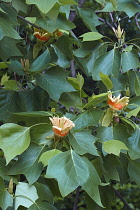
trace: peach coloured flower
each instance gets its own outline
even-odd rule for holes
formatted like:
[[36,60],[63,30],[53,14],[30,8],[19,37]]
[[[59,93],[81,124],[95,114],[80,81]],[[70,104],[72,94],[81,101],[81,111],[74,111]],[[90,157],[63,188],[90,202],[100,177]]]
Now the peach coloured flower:
[[34,28],[34,34],[33,35],[39,40],[43,42],[48,41],[50,39],[51,35],[50,33],[43,29],[40,29]]
[[128,105],[129,101],[129,97],[124,97],[120,99],[120,93],[117,97],[113,96],[115,97],[112,97],[112,93],[109,93],[108,95],[108,99],[107,103],[111,109],[115,110],[116,111],[122,110],[124,107]]
[[65,117],[60,117],[62,118],[56,117],[52,117],[54,118],[49,118],[52,123],[53,127],[52,125],[52,128],[55,134],[61,137],[66,136],[68,134],[69,130],[73,129],[71,128],[76,126],[75,125],[70,119],[69,119]]

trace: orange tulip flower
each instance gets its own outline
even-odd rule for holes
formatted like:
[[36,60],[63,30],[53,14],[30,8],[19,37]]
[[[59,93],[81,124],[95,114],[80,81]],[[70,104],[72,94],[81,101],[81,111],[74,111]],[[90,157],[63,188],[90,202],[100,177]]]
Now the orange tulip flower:
[[53,130],[56,135],[62,137],[67,135],[69,131],[70,129],[71,131],[72,127],[75,127],[75,124],[69,119],[65,117],[60,117],[62,118],[56,117],[52,117],[54,118],[49,118],[52,123],[53,126],[52,127]]
[[34,28],[34,34],[33,35],[39,40],[43,42],[45,42],[49,40],[51,36],[51,34],[45,30],[44,29],[40,29]]
[[129,101],[129,97],[124,97],[120,99],[120,95],[119,93],[118,97],[112,97],[112,93],[109,93],[108,95],[108,99],[107,103],[111,109],[115,110],[116,111],[122,110],[122,109],[128,105]]

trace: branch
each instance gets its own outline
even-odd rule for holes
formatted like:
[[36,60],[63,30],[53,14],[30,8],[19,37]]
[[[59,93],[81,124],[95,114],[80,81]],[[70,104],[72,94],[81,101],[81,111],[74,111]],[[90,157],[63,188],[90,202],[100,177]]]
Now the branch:
[[110,13],[109,11],[110,18],[115,27],[117,28],[117,24],[115,23],[114,18],[111,11]]
[[79,194],[80,186],[79,186],[76,191],[76,193],[74,205],[73,210],[78,210],[78,206]]
[[[76,15],[76,11],[71,11],[69,16],[69,20],[72,22],[73,22],[77,14]],[[80,8],[81,8],[85,2],[87,0],[80,0],[78,1],[79,7]]]
[[112,29],[113,27],[111,24],[102,18],[98,17],[98,20],[102,22],[107,25]]
[[42,28],[38,26],[25,19],[24,17],[18,15],[17,17],[27,23],[31,25],[36,28],[40,29]]
[[75,78],[76,78],[76,72],[74,60],[71,60],[70,63],[71,76]]
[[124,199],[118,191],[114,188],[114,191],[115,193],[120,199],[128,210],[132,210],[132,209]]
[[140,14],[140,13],[137,13],[135,17],[136,24],[138,28],[139,29],[140,29],[139,20],[138,22],[138,17]]

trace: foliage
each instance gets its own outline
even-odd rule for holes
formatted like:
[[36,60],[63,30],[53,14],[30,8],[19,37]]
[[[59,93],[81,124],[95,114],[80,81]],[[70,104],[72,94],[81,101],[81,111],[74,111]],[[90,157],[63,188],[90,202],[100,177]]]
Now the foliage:
[[[140,118],[140,66],[139,57],[140,41],[139,37],[140,33],[140,8],[139,1],[129,0],[91,0],[87,1],[69,0],[5,0],[0,2],[0,124],[0,208],[4,210],[9,209],[28,209],[53,210],[61,208],[59,201],[71,200],[75,209],[113,209],[113,205],[115,193],[113,184],[118,182],[122,185],[129,182],[135,182],[138,187],[140,186],[140,128],[139,124]],[[81,25],[76,27],[78,20]]]

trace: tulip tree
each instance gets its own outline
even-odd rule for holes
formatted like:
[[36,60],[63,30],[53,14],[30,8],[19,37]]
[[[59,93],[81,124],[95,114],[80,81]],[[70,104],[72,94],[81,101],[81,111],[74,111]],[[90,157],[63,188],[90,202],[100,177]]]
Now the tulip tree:
[[[73,209],[80,209],[80,196],[83,195],[84,208],[89,210],[98,209],[111,209],[112,202],[119,193],[112,184],[120,182],[122,185],[128,182],[133,182],[140,186],[140,129],[139,125],[140,119],[140,64],[139,60],[140,38],[140,0],[134,0],[33,0],[2,0],[0,6],[0,124],[0,209],[4,210],[8,209],[51,210],[59,209],[56,201],[71,198]],[[126,207],[130,209],[129,205],[119,196]]]

